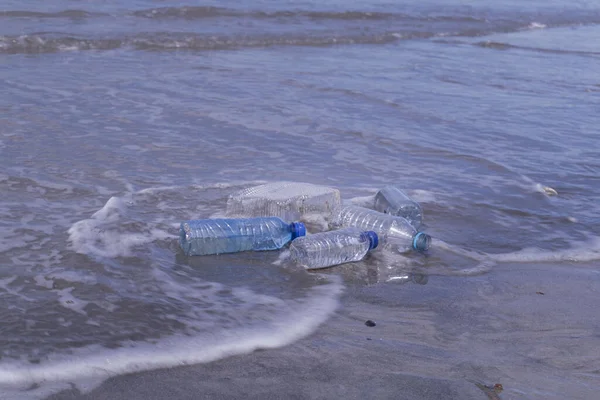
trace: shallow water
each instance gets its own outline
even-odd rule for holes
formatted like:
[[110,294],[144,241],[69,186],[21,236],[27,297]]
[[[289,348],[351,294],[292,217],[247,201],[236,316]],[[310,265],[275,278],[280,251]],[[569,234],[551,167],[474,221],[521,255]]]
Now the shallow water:
[[[580,271],[597,293],[600,252],[597,117],[600,107],[600,8],[593,2],[406,2],[400,5],[388,2],[161,2],[145,0],[124,2],[60,1],[0,2],[0,295],[2,324],[0,328],[0,384],[15,390],[47,382],[82,382],[134,371],[214,360],[230,355],[288,344],[311,333],[333,315],[343,288],[375,287],[382,294],[427,287],[441,276],[463,280],[484,279],[505,264],[546,263],[549,271]],[[437,239],[429,256],[377,253],[363,262],[326,270],[322,275],[307,274],[281,261],[277,252],[186,259],[175,244],[179,221],[223,214],[228,194],[257,183],[282,180],[303,181],[337,187],[345,200],[368,201],[378,188],[395,182],[423,205],[425,230]],[[591,320],[582,336],[591,342],[600,322]],[[48,383],[27,394],[36,397],[56,390]],[[520,324],[519,315],[509,315],[502,329]],[[451,323],[437,325],[444,335],[456,335]],[[453,365],[452,355],[441,355],[437,363]],[[533,333],[512,336],[515,342],[531,340]],[[600,368],[597,356],[585,360],[596,367]],[[410,280],[427,285],[397,285]]]

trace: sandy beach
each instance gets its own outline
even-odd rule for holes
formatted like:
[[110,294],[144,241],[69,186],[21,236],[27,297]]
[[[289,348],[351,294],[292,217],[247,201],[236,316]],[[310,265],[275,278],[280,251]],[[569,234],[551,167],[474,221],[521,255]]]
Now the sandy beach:
[[[212,363],[127,375],[110,379],[88,394],[70,391],[51,396],[48,400],[83,399],[87,400],[104,399],[282,399],[452,399],[595,399],[600,382],[600,334],[596,306],[600,283],[600,273],[581,265],[573,265],[571,271],[549,265],[498,265],[491,273],[477,277],[457,277],[431,276],[425,285],[408,284],[396,285],[348,286],[336,315],[312,335],[289,346],[232,357]],[[484,390],[483,386],[492,387],[501,383],[503,391]],[[371,327],[364,324],[370,319],[377,324]]]

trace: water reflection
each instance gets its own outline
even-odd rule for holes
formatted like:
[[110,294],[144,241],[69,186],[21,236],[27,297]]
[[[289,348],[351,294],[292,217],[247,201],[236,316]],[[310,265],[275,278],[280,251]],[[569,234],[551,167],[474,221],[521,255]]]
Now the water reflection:
[[408,274],[393,276],[389,277],[385,282],[404,283],[411,282],[417,284],[424,285],[428,283],[428,275],[418,273],[414,274],[410,273]]
[[202,277],[204,279],[236,286],[262,287],[265,291],[270,286],[274,285],[281,288],[283,283],[289,288],[304,288],[309,287],[319,281],[319,277],[340,276],[346,285],[362,285],[371,286],[381,284],[397,284],[412,283],[422,285],[428,284],[428,275],[412,260],[407,258],[397,259],[393,263],[386,257],[369,257],[362,261],[342,264],[323,269],[308,271],[290,261],[287,256],[287,252],[245,252],[230,254],[188,257],[177,251],[175,257],[176,269],[185,269],[185,274]]

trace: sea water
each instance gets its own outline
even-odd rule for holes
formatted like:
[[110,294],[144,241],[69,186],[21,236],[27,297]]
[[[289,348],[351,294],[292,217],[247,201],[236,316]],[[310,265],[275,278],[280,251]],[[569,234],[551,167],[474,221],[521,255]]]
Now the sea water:
[[[548,282],[559,271],[577,274],[586,283],[578,295],[591,296],[598,291],[597,261],[600,257],[598,116],[600,87],[598,71],[600,8],[592,1],[475,2],[430,0],[398,3],[339,1],[288,3],[269,1],[159,3],[147,0],[72,3],[61,1],[5,1],[0,4],[0,333],[0,387],[5,396],[37,398],[72,386],[87,390],[108,377],[142,370],[192,364],[292,343],[331,321],[345,288],[374,287],[380,304],[405,293],[404,304],[449,275],[466,288],[509,266],[525,271],[533,264],[539,280]],[[298,181],[339,188],[343,200],[364,206],[384,185],[399,185],[424,208],[424,228],[434,238],[431,254],[402,256],[385,253],[316,276],[281,263],[275,253],[186,260],[178,255],[177,231],[180,220],[223,216],[230,193],[273,181]],[[599,367],[598,360],[572,351],[569,366],[559,363],[567,349],[560,347],[544,359],[547,370],[532,368],[513,381],[513,398],[540,398],[550,369],[569,398],[582,398]],[[505,366],[519,362],[519,356],[502,347],[463,353],[459,369],[456,358],[432,355],[418,346],[411,361],[426,375],[432,362],[469,379],[477,365],[496,362],[485,354],[506,354]],[[498,316],[481,337],[514,331],[510,341],[522,354],[541,355],[539,346],[559,346],[560,331],[538,344],[536,332],[516,333],[526,323],[516,314]],[[439,303],[449,306],[419,315],[423,337],[447,337],[449,343],[465,339],[449,318],[453,293],[439,289]],[[581,318],[577,304],[560,304],[582,343],[597,347],[597,321]],[[460,310],[463,317],[493,296],[485,287]],[[427,285],[399,286],[395,284],[416,273],[429,276]],[[505,287],[520,287],[516,280]]]

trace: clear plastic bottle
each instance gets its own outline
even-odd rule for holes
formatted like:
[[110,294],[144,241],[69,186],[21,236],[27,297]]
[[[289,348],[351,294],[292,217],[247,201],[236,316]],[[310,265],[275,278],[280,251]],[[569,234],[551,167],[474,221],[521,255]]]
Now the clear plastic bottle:
[[341,199],[339,190],[329,187],[300,182],[275,182],[245,189],[229,196],[226,212],[227,217],[249,217],[276,216],[288,221],[299,220],[307,214],[330,214],[332,210],[340,206]]
[[404,218],[353,205],[347,205],[335,210],[331,218],[330,224],[333,229],[338,229],[344,227],[355,227],[361,230],[368,230],[375,231],[378,235],[382,243],[388,244],[400,252],[405,252],[410,250],[425,251],[429,248],[431,237],[423,232],[419,232]]
[[394,186],[387,186],[380,190],[379,190],[375,197],[374,206],[374,210],[384,213],[402,217],[406,219],[417,229],[421,226],[423,218],[423,212],[421,206],[417,202],[413,200],[402,190]]
[[228,253],[252,250],[274,250],[279,249],[292,240],[305,234],[305,228],[302,223],[296,222],[289,224],[276,217],[264,217],[260,218],[236,219],[206,219],[181,222],[179,244],[187,256]]
[[315,269],[324,268],[344,263],[362,260],[367,253],[378,246],[378,237],[376,233],[371,231],[362,231],[356,228],[346,228],[344,229],[318,233],[296,239],[290,244],[290,255],[292,260],[308,269]]

